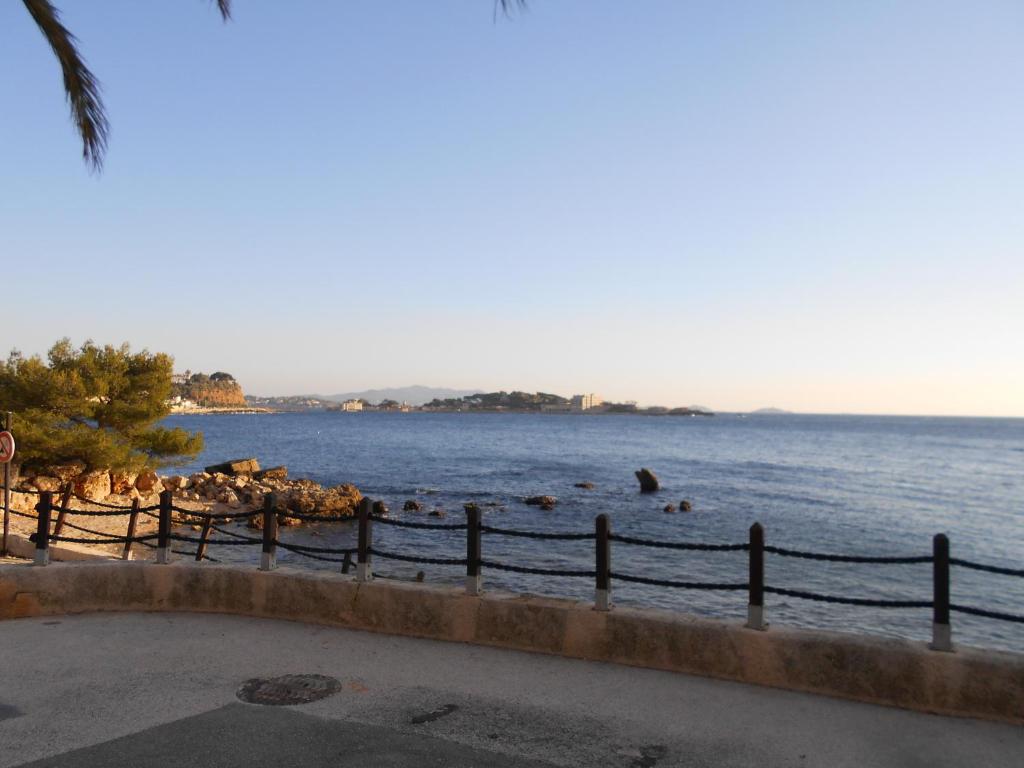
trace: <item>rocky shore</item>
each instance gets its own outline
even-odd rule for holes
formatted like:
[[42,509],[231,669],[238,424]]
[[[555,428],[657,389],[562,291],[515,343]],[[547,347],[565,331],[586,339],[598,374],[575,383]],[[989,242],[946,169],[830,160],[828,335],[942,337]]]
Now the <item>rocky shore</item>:
[[[82,462],[50,466],[40,471],[22,475],[12,487],[12,501],[16,511],[32,511],[37,500],[33,492],[50,491],[56,494],[71,492],[68,504],[71,509],[90,510],[92,501],[128,507],[137,498],[144,507],[158,503],[160,493],[166,490],[173,492],[176,507],[189,511],[227,514],[263,508],[267,494],[274,494],[277,509],[282,513],[291,512],[307,516],[330,518],[355,516],[363,494],[352,484],[325,487],[309,479],[289,479],[285,466],[261,470],[257,459],[244,459],[207,467],[205,471],[186,475],[159,476],[153,471],[135,473],[86,469]],[[176,522],[191,523],[198,519],[185,513],[175,512]],[[279,524],[294,525],[303,522],[293,517],[280,516]],[[262,527],[262,516],[248,519],[249,527]]]

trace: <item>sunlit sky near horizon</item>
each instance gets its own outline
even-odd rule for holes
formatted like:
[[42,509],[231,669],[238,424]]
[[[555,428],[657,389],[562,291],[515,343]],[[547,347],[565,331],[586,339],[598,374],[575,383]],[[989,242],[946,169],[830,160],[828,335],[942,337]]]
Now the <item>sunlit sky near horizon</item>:
[[330,393],[406,385],[602,394],[609,399],[742,410],[774,405],[796,411],[1024,416],[1024,3],[1008,2],[692,2],[688,0],[534,0],[526,15],[495,21],[489,0],[369,0],[342,2],[235,0],[235,20],[225,26],[206,1],[62,0],[64,16],[101,81],[113,128],[105,172],[89,174],[68,118],[57,63],[20,2],[0,4],[0,153],[0,280],[4,283],[0,348],[41,354],[60,336],[170,352],[181,370],[230,370],[252,394]]

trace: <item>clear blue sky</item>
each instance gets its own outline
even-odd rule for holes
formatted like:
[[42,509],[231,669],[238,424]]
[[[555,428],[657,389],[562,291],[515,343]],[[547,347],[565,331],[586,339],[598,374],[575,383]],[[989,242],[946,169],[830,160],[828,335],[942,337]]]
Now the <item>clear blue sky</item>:
[[62,335],[174,353],[181,369],[230,371],[254,394],[333,392],[407,384],[601,393],[610,398],[740,409],[771,405],[806,411],[1024,415],[1024,4],[1018,2],[731,2],[676,0],[534,0],[528,15],[494,24],[490,0],[235,0],[235,22],[225,25],[204,1],[62,0],[65,18],[102,83],[113,128],[105,173],[96,177],[81,163],[53,57],[19,2],[0,3],[0,154],[0,255],[5,292],[0,347],[40,353]]

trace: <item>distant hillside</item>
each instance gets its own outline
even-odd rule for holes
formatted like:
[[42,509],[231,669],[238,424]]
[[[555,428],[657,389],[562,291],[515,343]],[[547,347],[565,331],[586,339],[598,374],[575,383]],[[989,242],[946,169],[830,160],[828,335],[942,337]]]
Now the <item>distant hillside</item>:
[[364,400],[371,403],[378,403],[384,400],[393,400],[399,403],[405,402],[415,406],[423,405],[435,399],[456,399],[480,393],[480,390],[458,390],[415,385],[406,387],[375,389],[331,395],[321,395],[313,396],[319,399],[338,402],[343,402],[347,400]]
[[216,372],[210,375],[186,372],[186,374],[174,376],[172,388],[172,397],[177,396],[205,407],[243,407],[247,405],[243,390],[231,374],[223,372]]
[[791,414],[793,412],[773,407],[768,407],[755,410],[750,413],[760,415],[784,415]]
[[518,391],[508,392],[503,391],[491,393],[475,393],[461,397],[438,397],[428,402],[426,406],[432,409],[461,410],[480,410],[539,411],[551,406],[569,408],[570,400],[564,397],[547,393],[529,393]]

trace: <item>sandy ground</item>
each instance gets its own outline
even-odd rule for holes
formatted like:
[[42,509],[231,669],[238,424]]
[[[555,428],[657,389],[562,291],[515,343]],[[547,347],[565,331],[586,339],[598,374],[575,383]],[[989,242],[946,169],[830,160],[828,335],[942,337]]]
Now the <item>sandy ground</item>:
[[[78,539],[93,539],[115,536],[125,536],[131,516],[127,513],[97,516],[69,513],[66,517],[62,536]],[[35,533],[37,526],[37,514],[34,508],[40,498],[34,494],[11,492],[11,502],[10,531],[27,537]],[[183,509],[212,512],[226,515],[243,510],[212,502],[186,500],[175,498],[174,505]],[[146,535],[155,533],[157,529],[157,517],[140,513],[136,526],[136,535]],[[73,498],[69,505],[72,510],[84,512],[109,512],[113,511],[100,505]],[[86,545],[93,550],[119,556],[124,545],[117,544]],[[148,559],[154,556],[152,549],[136,544],[133,549],[134,559]],[[159,501],[158,494],[140,498],[140,507],[156,506]],[[131,502],[128,498],[121,500],[112,496],[107,503],[129,506]],[[59,497],[55,494],[54,503],[58,503]],[[0,504],[2,504],[2,489],[0,489]],[[56,512],[51,519],[56,522]],[[77,530],[83,527],[89,531]],[[200,526],[193,526],[197,531]]]

